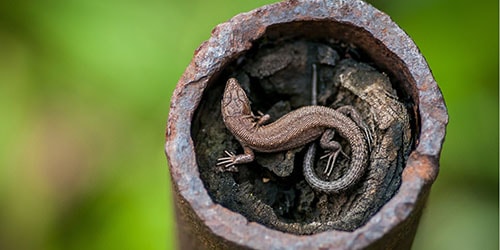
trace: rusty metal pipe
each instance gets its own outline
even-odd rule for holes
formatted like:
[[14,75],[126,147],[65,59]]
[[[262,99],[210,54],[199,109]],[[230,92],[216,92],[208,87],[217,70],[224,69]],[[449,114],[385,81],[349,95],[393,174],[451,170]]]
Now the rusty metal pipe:
[[[448,120],[447,110],[441,93],[424,58],[411,38],[385,14],[361,0],[321,1],[305,1],[291,0],[261,7],[249,12],[240,14],[217,26],[212,32],[212,36],[196,50],[194,57],[179,81],[172,97],[166,135],[166,148],[175,199],[179,241],[181,249],[410,249],[420,217],[431,186],[438,174],[440,153]],[[310,235],[295,235],[274,230],[248,220],[241,215],[213,202],[200,179],[191,132],[193,116],[208,84],[214,81],[226,66],[251,49],[254,42],[264,36],[271,39],[289,36],[312,38],[338,39],[354,44],[368,54],[378,67],[398,81],[407,96],[415,104],[413,112],[416,118],[416,145],[408,160],[402,175],[402,184],[397,194],[387,203],[363,226],[351,232],[334,230]]]

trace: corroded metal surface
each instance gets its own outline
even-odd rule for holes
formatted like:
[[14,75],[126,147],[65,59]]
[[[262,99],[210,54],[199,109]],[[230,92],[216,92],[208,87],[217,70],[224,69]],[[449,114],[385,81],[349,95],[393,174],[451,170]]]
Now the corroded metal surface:
[[[440,151],[443,143],[448,116],[441,93],[424,58],[412,40],[386,15],[365,2],[356,0],[338,1],[285,1],[238,15],[227,22],[219,25],[212,32],[212,36],[197,49],[193,59],[179,81],[172,97],[167,129],[166,149],[175,196],[180,244],[183,249],[336,249],[406,249],[410,247],[431,185],[437,176]],[[363,226],[352,232],[331,231],[305,236],[283,233],[249,221],[243,216],[214,203],[209,196],[199,176],[191,134],[191,121],[207,85],[216,81],[218,75],[226,66],[252,48],[253,42],[265,36],[269,39],[278,39],[282,37],[330,38],[352,43],[366,52],[379,67],[397,80],[415,105],[413,109],[417,118],[415,130],[418,134],[415,149],[411,154],[403,173],[403,181],[399,191],[390,201]]]

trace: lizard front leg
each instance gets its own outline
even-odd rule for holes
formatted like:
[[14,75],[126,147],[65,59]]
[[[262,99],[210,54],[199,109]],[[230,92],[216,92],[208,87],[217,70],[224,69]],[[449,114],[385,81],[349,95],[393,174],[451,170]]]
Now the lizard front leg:
[[261,126],[267,123],[270,119],[271,118],[269,114],[265,114],[259,111],[258,110],[258,115],[251,113],[251,116],[254,120],[254,128],[258,129]]
[[[243,149],[244,153],[237,155],[234,153],[226,150],[225,153],[228,157],[222,157],[218,159],[217,167],[218,165],[221,172],[229,171],[232,172],[238,172],[238,168],[234,165],[252,162],[254,159],[254,153],[252,149],[247,146],[242,144]],[[245,117],[252,119],[253,127],[256,131],[263,125],[268,122],[271,118],[269,114],[264,114],[258,110],[258,115],[256,115],[252,112]]]
[[254,159],[254,154],[253,150],[249,147],[244,145],[242,145],[244,153],[242,154],[237,155],[232,152],[230,152],[226,150],[225,152],[227,156],[228,157],[222,157],[218,159],[217,167],[218,166],[220,166],[219,170],[222,172],[228,171],[233,172],[238,172],[238,168],[234,165],[239,164],[248,163],[253,161]]

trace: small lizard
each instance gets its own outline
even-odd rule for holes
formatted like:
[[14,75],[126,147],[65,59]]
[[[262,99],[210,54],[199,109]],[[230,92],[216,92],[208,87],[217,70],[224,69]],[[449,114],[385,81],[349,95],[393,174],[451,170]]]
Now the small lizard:
[[332,168],[335,163],[335,159],[341,150],[340,144],[332,140],[334,135],[333,128],[343,137],[347,139],[351,147],[351,160],[350,171],[340,179],[328,183],[336,189],[328,189],[328,192],[340,192],[346,190],[359,180],[363,174],[367,164],[368,149],[363,133],[356,123],[339,110],[349,111],[351,108],[344,108],[334,109],[322,106],[305,106],[288,113],[272,123],[263,125],[270,119],[270,115],[253,115],[248,97],[235,78],[231,78],[227,81],[221,104],[221,109],[223,120],[226,126],[239,142],[243,148],[244,153],[238,155],[225,150],[227,157],[219,158],[217,165],[224,165],[227,171],[236,171],[235,164],[249,163],[255,159],[253,151],[266,152],[274,152],[283,151],[300,147],[315,140],[321,136],[320,145],[323,149],[329,150],[327,168]]

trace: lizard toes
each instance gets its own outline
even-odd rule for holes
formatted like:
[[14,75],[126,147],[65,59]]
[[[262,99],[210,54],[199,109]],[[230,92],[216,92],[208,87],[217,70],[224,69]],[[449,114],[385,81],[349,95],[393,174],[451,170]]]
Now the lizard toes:
[[225,150],[225,152],[224,150],[225,154],[229,156],[230,157],[234,157],[235,155],[235,153]]
[[373,142],[373,138],[371,133],[369,129],[365,127],[363,128],[365,136],[367,141],[368,147],[372,147],[371,146]]
[[222,162],[219,162],[217,165],[217,172],[237,172],[239,171],[237,167],[235,166],[234,162],[230,161],[226,161]]
[[234,165],[232,157],[222,157],[224,158],[220,158],[218,159],[219,163],[218,161],[217,165],[221,165],[232,164]]

